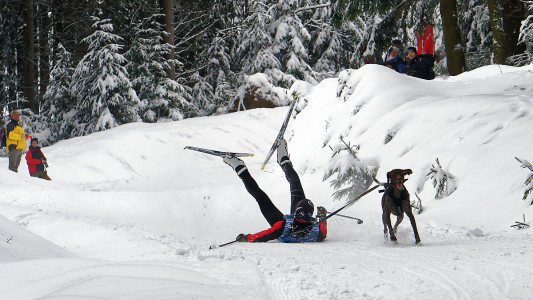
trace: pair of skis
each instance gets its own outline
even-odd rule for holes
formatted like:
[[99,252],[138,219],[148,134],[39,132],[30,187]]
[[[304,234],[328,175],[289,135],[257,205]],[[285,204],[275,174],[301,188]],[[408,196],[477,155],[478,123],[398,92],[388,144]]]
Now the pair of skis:
[[[286,130],[291,117],[293,111],[297,102],[298,102],[299,96],[296,92],[293,95],[293,100],[289,108],[289,110],[286,116],[279,132],[270,150],[267,155],[265,160],[262,165],[261,170],[263,170],[274,153],[279,146],[282,139]],[[195,151],[221,157],[250,157],[255,155],[251,153],[227,152],[196,147],[192,146],[186,146],[184,149]]]

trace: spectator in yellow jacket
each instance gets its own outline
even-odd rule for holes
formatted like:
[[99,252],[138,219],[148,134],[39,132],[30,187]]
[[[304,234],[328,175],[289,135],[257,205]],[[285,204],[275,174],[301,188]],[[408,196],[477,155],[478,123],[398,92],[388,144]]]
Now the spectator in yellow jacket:
[[10,122],[6,125],[6,142],[7,150],[9,158],[9,170],[16,172],[18,172],[18,168],[20,164],[23,152],[25,151],[27,146],[26,141],[29,137],[29,136],[25,134],[24,130],[21,125],[20,120],[20,111],[16,110],[12,110],[10,114],[11,118]]

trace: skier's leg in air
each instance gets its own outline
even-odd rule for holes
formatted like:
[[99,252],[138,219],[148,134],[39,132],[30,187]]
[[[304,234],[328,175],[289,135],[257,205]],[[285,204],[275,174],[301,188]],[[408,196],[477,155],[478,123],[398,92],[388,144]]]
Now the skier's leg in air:
[[291,209],[290,213],[294,215],[298,202],[306,199],[304,191],[298,175],[294,169],[290,160],[285,139],[282,139],[279,146],[277,150],[277,159],[278,163],[284,171],[286,178],[290,185],[291,199]]
[[261,190],[256,182],[252,177],[246,167],[243,161],[236,157],[224,157],[224,162],[232,167],[236,172],[243,182],[247,191],[255,198],[263,215],[269,224],[273,227],[276,222],[284,220],[284,215],[279,210],[272,202],[268,196]]

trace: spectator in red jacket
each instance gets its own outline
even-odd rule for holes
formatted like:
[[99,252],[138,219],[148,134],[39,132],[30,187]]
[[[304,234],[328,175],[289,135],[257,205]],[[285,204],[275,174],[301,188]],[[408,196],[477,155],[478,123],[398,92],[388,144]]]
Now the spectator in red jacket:
[[47,180],[52,180],[47,174],[46,167],[48,166],[46,157],[43,154],[40,147],[38,145],[38,138],[31,138],[31,145],[26,155],[26,158],[29,170],[30,176],[35,177],[41,178]]
[[421,26],[421,30],[415,34],[417,34],[418,41],[417,54],[429,54],[434,56],[435,54],[435,44],[433,31],[433,27],[431,24],[423,23]]

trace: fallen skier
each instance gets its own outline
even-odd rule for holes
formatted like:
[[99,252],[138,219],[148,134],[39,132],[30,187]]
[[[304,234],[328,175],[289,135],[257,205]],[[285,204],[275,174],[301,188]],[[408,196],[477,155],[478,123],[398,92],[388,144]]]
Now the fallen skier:
[[[325,240],[327,233],[327,225],[326,221],[317,223],[317,219],[312,217],[314,209],[314,205],[312,201],[306,198],[299,178],[293,167],[288,154],[286,141],[281,139],[280,144],[277,150],[277,161],[283,170],[290,185],[291,197],[291,207],[289,215],[283,215],[270,199],[259,187],[248,171],[244,162],[237,157],[231,156],[224,157],[224,162],[232,167],[243,182],[247,190],[256,200],[263,215],[272,228],[253,234],[239,234],[235,241],[244,242],[265,242],[279,238],[282,242],[292,243],[299,242],[319,242]],[[323,207],[317,207],[317,218],[325,217],[326,211]]]

